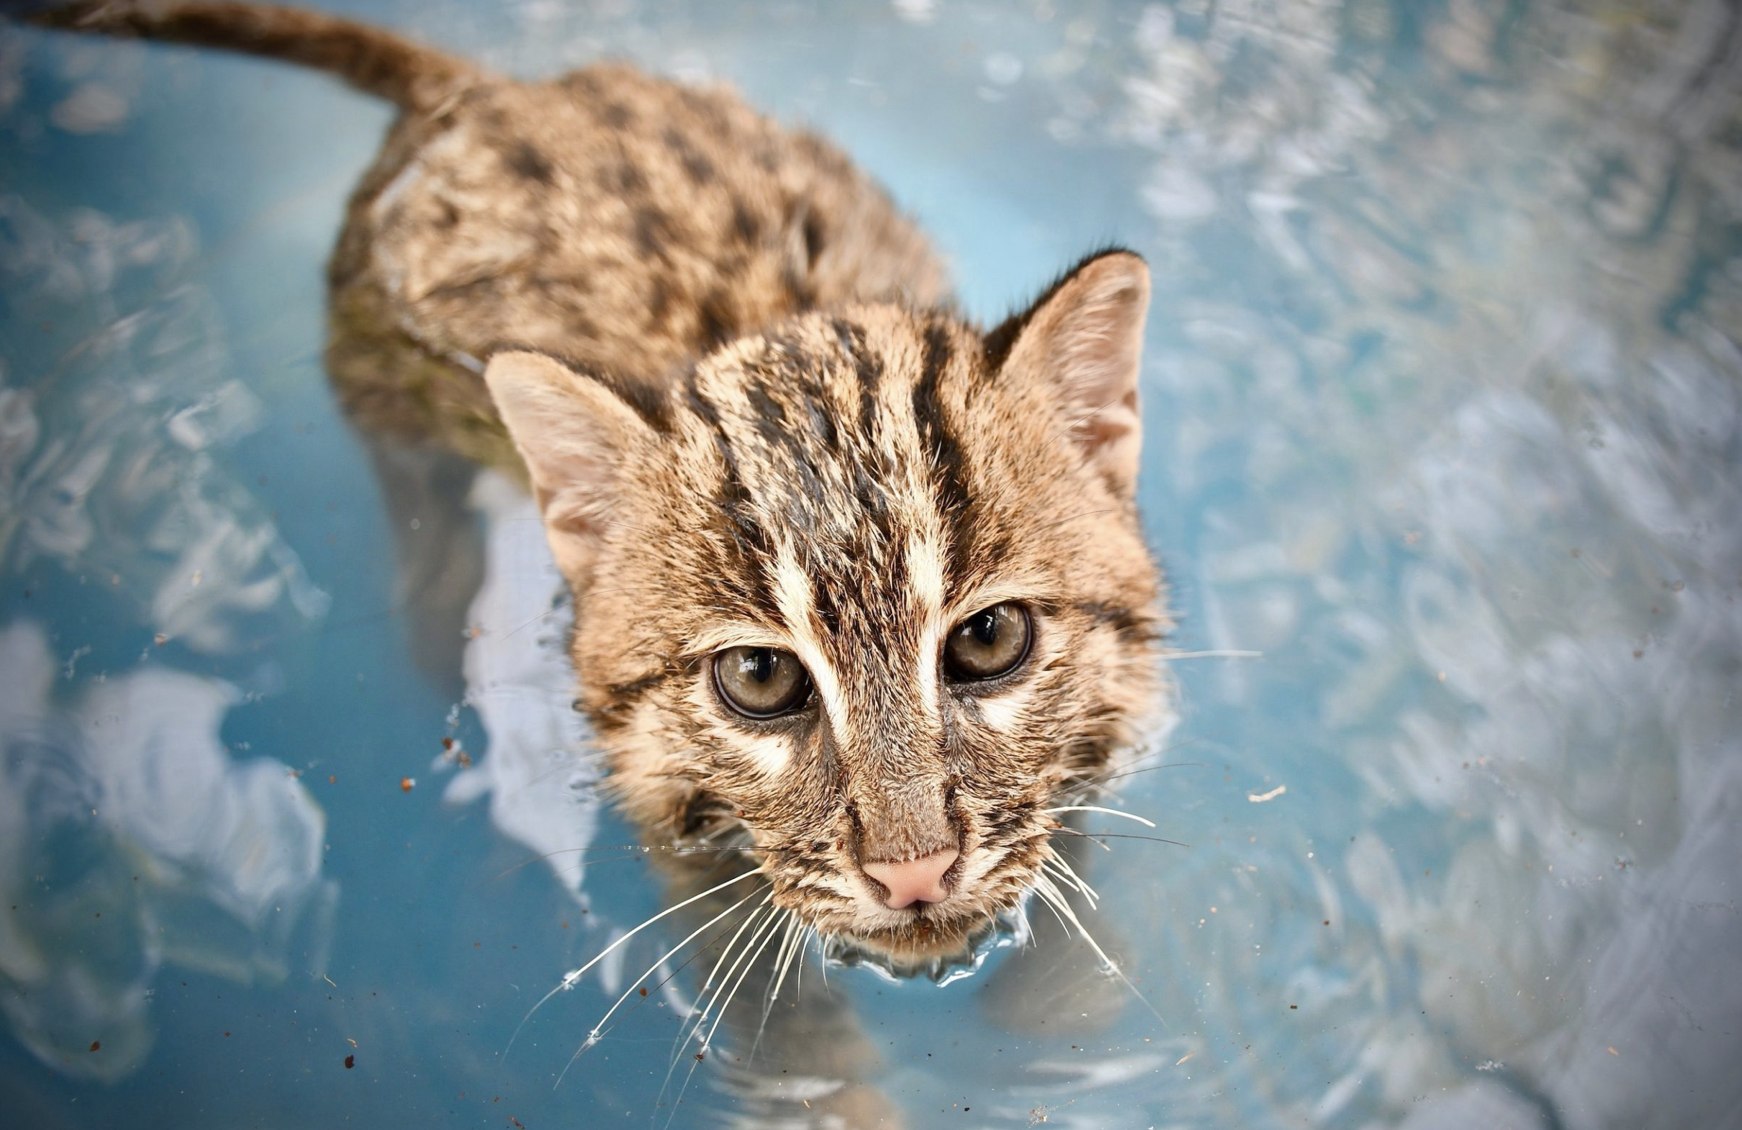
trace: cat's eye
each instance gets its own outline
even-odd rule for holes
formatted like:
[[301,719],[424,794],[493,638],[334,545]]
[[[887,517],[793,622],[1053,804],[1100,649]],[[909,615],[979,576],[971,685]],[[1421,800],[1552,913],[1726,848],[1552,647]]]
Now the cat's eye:
[[1007,602],[992,606],[968,616],[951,631],[944,645],[944,666],[947,677],[956,682],[973,682],[994,679],[1015,669],[1027,657],[1032,637],[1030,615],[1021,605]]
[[719,697],[735,712],[750,719],[767,719],[790,713],[804,706],[810,697],[811,683],[805,668],[791,652],[779,648],[740,646],[719,651],[713,658],[713,677]]

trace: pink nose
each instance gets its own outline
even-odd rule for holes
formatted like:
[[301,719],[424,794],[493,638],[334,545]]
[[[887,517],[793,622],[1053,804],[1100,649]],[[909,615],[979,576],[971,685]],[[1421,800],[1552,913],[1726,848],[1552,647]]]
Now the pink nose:
[[888,890],[887,907],[901,909],[920,902],[933,903],[944,901],[948,896],[942,885],[943,876],[960,855],[956,849],[945,850],[906,862],[876,862],[863,864],[863,872]]

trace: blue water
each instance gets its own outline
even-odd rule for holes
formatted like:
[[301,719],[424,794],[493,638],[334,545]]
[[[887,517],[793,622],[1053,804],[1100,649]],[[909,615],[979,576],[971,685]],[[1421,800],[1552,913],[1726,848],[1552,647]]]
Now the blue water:
[[[1055,930],[947,985],[827,970],[856,1025],[866,1110],[923,1126],[1542,1128],[1742,1126],[1742,130],[1742,16],[1725,0],[1388,3],[1366,0],[705,5],[371,0],[341,7],[530,75],[618,55],[671,75],[729,80],[782,119],[815,122],[891,186],[950,254],[966,309],[990,321],[1098,243],[1121,241],[1149,257],[1156,281],[1146,358],[1144,508],[1180,617],[1178,674],[1181,720],[1118,799],[1180,845],[1111,837],[1089,874],[1104,900],[1086,924],[1121,960],[1130,988]],[[52,1127],[765,1125],[772,1109],[803,1121],[800,1085],[674,1047],[701,963],[679,972],[569,1068],[603,1010],[680,934],[653,927],[516,1027],[563,976],[662,906],[660,881],[598,796],[561,661],[562,611],[535,527],[507,484],[487,479],[435,499],[393,498],[323,382],[323,263],[389,111],[314,74],[211,54],[0,29],[0,1039],[0,1104],[6,1125]],[[467,561],[450,630],[430,629],[431,580],[396,565],[396,537],[421,561]],[[1148,834],[1135,824],[1095,816],[1095,831]]]

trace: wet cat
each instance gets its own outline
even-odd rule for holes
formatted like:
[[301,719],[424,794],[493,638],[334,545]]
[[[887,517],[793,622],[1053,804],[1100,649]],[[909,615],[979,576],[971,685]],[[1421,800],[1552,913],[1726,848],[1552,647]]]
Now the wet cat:
[[1142,539],[1134,498],[1139,449],[1138,374],[1149,283],[1143,261],[1120,249],[1094,254],[1065,273],[1028,309],[985,333],[952,310],[940,260],[880,188],[823,139],[774,124],[722,89],[695,90],[608,63],[535,84],[513,81],[382,31],[312,12],[235,3],[80,3],[35,17],[47,25],[216,46],[317,66],[402,108],[353,198],[331,266],[329,369],[346,407],[368,428],[442,446],[480,461],[523,468],[574,602],[573,666],[617,799],[650,840],[736,846],[769,884],[771,903],[809,934],[910,970],[962,952],[1032,891],[1057,896],[1059,817],[1164,708],[1157,644],[1167,626],[1158,571]]

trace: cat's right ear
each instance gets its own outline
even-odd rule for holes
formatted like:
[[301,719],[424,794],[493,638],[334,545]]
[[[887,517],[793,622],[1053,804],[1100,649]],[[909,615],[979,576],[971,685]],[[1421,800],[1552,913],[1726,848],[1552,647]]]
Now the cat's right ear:
[[988,359],[1009,379],[1039,383],[1045,386],[1070,424],[1068,433],[1090,465],[1099,470],[1123,497],[1133,497],[1139,464],[1141,418],[1138,406],[1142,343],[1150,290],[1149,272],[1143,260],[1132,252],[1113,249],[1089,257],[1059,279],[1029,310],[1013,317],[986,337]]
[[621,510],[622,470],[631,454],[649,438],[650,426],[610,384],[579,372],[543,353],[511,350],[493,355],[483,374],[499,414],[526,467],[556,565],[573,586],[586,585],[601,542]]

